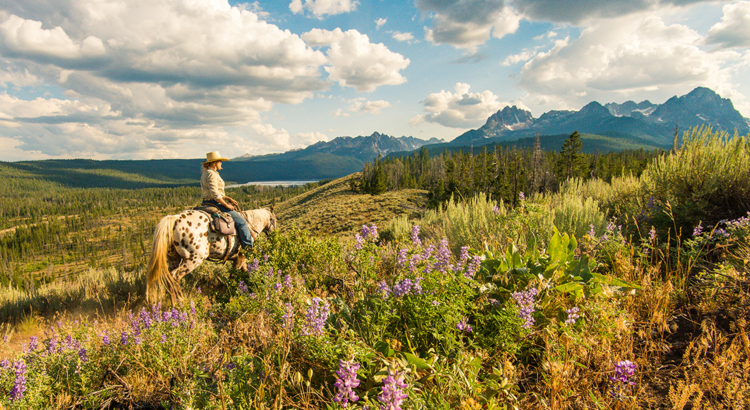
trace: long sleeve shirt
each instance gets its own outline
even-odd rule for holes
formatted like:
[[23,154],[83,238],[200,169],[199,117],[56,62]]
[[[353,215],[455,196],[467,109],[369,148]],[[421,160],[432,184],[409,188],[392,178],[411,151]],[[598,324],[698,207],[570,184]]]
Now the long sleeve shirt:
[[217,200],[223,198],[225,195],[224,186],[225,188],[225,183],[216,170],[208,169],[203,168],[201,179],[202,200]]

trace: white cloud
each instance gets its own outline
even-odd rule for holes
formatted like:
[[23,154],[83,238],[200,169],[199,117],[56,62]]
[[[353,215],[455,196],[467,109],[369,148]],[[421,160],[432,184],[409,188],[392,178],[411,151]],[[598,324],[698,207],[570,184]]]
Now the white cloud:
[[358,99],[349,100],[350,105],[347,109],[352,112],[361,113],[380,114],[382,110],[392,106],[389,102],[384,100],[372,101],[368,101],[363,98],[356,98]]
[[380,18],[375,21],[376,25],[376,28],[379,29],[387,22],[387,18]]
[[397,53],[392,52],[382,43],[374,44],[369,42],[369,37],[354,30],[344,32],[337,27],[334,31],[314,29],[301,36],[310,45],[315,46],[328,47],[327,56],[329,61],[325,69],[328,73],[330,79],[337,82],[342,86],[349,86],[359,92],[372,91],[382,85],[396,85],[404,83],[406,79],[398,72],[409,66],[410,60]]
[[397,32],[393,32],[392,37],[396,40],[402,42],[410,42],[410,43],[414,40],[414,36],[410,33],[403,33],[396,31]]
[[729,79],[729,74],[722,64],[729,58],[736,55],[725,52],[707,53],[698,46],[704,41],[699,34],[688,27],[678,24],[666,25],[658,16],[637,14],[615,19],[604,20],[585,29],[577,40],[566,39],[557,41],[552,49],[538,54],[522,68],[520,84],[529,94],[529,98],[537,104],[554,103],[557,107],[576,108],[592,100],[607,101],[624,98],[649,98],[657,100],[664,100],[674,95],[682,95],[697,86],[710,87],[725,97],[735,95]]
[[432,23],[430,27],[425,28],[425,37],[431,42],[437,44],[449,44],[455,47],[475,51],[477,47],[493,37],[500,38],[517,30],[520,22],[520,17],[502,0],[462,0],[451,2],[440,0],[417,0],[416,5],[419,10],[424,13],[431,13]]
[[723,20],[711,27],[706,37],[706,43],[710,45],[717,45],[721,49],[734,47],[743,48],[750,47],[750,2],[746,1],[723,6]]
[[416,125],[425,121],[440,124],[447,127],[467,129],[478,127],[485,123],[489,116],[508,105],[508,103],[496,101],[498,97],[488,90],[478,93],[469,93],[470,85],[463,83],[457,83],[454,88],[454,92],[442,90],[438,93],[431,93],[423,102],[425,109],[428,113],[412,118],[410,125]]
[[333,15],[351,12],[355,10],[358,3],[356,0],[293,0],[289,5],[289,9],[295,14],[300,13],[306,10],[317,17],[321,17],[325,15]]
[[529,60],[536,55],[536,50],[524,50],[523,52],[509,56],[503,61],[502,66],[508,66],[516,64],[520,62],[524,62]]

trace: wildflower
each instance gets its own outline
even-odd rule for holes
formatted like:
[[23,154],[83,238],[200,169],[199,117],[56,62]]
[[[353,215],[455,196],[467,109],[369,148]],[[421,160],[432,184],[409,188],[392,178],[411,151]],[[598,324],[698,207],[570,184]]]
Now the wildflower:
[[259,261],[257,258],[253,260],[253,262],[248,264],[248,266],[247,266],[250,271],[254,271],[258,270],[259,266]]
[[388,298],[391,292],[391,290],[387,283],[385,281],[381,281],[376,291],[377,292],[382,294],[383,298]]
[[15,378],[13,386],[10,391],[10,400],[13,401],[21,400],[23,398],[26,387],[26,364],[22,359],[14,363],[14,370]]
[[285,303],[285,312],[282,316],[282,328],[287,329],[291,329],[293,325],[294,315],[294,311],[293,306],[289,303]]
[[363,245],[364,238],[358,233],[356,233],[355,236],[356,243],[355,245],[355,249],[360,250],[362,249]]
[[372,224],[370,228],[370,237],[374,240],[376,240],[378,237],[378,232],[376,224]]
[[434,306],[438,306],[442,303],[436,300],[434,300],[430,303]]
[[496,213],[494,214],[498,215],[500,214],[500,210],[498,206],[496,205],[494,205],[492,209],[493,213]]
[[35,336],[31,336],[30,339],[29,343],[28,348],[24,349],[25,353],[31,353],[37,350],[38,346],[38,338]]
[[714,232],[714,236],[715,235],[719,237],[727,237],[731,235],[724,229],[722,228],[717,228]]
[[480,256],[476,255],[475,255],[464,273],[464,276],[468,279],[472,279],[476,273],[479,269],[481,265],[482,260]]
[[193,301],[191,301],[190,306],[190,311],[192,315],[195,315],[196,313],[196,309],[195,302]]
[[535,324],[535,320],[532,316],[535,310],[534,307],[534,299],[537,294],[537,288],[532,288],[523,292],[515,292],[511,295],[519,307],[519,312],[518,317],[524,321],[523,328],[529,329]]
[[105,346],[109,346],[111,342],[107,334],[105,333],[104,332],[101,336],[102,338],[102,342]]
[[435,269],[444,274],[447,267],[449,263],[451,255],[450,249],[448,247],[448,240],[445,238],[443,238],[440,243],[439,248],[437,252],[437,262],[435,266]]
[[458,330],[469,333],[473,331],[472,327],[467,323],[467,318],[463,318],[461,322],[460,320],[456,325]]
[[420,227],[419,225],[414,225],[412,229],[411,235],[411,239],[414,245],[421,247],[422,243],[419,237]]
[[393,295],[398,298],[404,296],[410,292],[412,288],[412,283],[411,279],[407,278],[397,284],[393,286]]
[[282,285],[281,283],[277,283],[274,285],[274,289],[276,293],[280,292],[282,287]]
[[389,368],[388,371],[388,375],[383,381],[382,391],[378,398],[379,401],[384,404],[379,408],[382,410],[401,410],[401,405],[403,401],[407,396],[402,390],[409,386],[404,381],[404,376],[402,372],[394,371]]
[[406,266],[407,258],[408,249],[404,248],[403,248],[399,250],[399,254],[397,260],[397,265],[400,267]]
[[363,239],[367,239],[370,235],[370,230],[368,226],[366,225],[362,225],[361,232],[361,238]]
[[629,360],[625,360],[615,363],[615,372],[614,376],[608,378],[613,382],[611,394],[614,398],[621,398],[625,396],[625,389],[629,386],[635,385],[635,382],[631,379],[635,374],[637,368],[637,364]]
[[523,191],[520,191],[519,194],[519,200],[522,202],[526,201],[525,200],[525,195]]
[[244,282],[245,281],[240,281],[238,284],[238,289],[240,294],[244,294],[249,293],[249,289],[247,286]]
[[423,281],[423,277],[417,277],[413,283],[412,286],[412,294],[417,295],[421,295],[423,291],[423,289],[421,285],[421,281]]
[[199,295],[202,294],[202,290],[201,287],[197,287],[196,290],[196,291]]
[[572,325],[576,323],[576,320],[580,318],[579,312],[579,308],[578,307],[574,307],[566,310],[567,318],[564,323],[566,325]]
[[88,361],[87,351],[85,348],[81,347],[78,351],[77,353],[82,363]]
[[287,274],[286,274],[284,278],[284,286],[291,289],[293,284],[291,275]]
[[700,236],[703,232],[703,228],[701,223],[699,223],[695,228],[694,226],[693,235],[694,236]]
[[121,334],[121,340],[120,338],[121,343],[123,346],[128,344],[128,335],[126,331],[123,331]]
[[167,343],[167,338],[166,334],[162,334],[160,339],[160,343],[164,344]]
[[596,236],[595,231],[595,227],[592,223],[592,225],[590,225],[590,229],[587,234],[590,238],[595,238]]
[[330,306],[328,303],[320,304],[324,301],[318,297],[314,297],[311,304],[308,308],[305,316],[306,322],[301,334],[303,335],[322,336],[325,323],[330,313]]
[[263,258],[264,260],[264,262],[268,262],[269,258],[268,254],[264,254]]
[[649,232],[649,242],[652,243],[653,243],[656,238],[656,230],[653,226]]
[[357,377],[356,371],[360,368],[360,364],[354,361],[355,360],[347,361],[339,360],[339,368],[336,372],[337,376],[334,386],[337,388],[337,392],[334,401],[341,404],[344,409],[351,402],[355,402],[359,400],[359,398],[356,394],[353,389],[359,386],[360,382]]

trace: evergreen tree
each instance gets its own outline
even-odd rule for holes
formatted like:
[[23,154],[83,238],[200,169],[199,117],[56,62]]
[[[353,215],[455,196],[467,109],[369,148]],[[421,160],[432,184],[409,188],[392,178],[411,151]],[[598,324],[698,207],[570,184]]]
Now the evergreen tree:
[[561,150],[557,166],[557,172],[561,179],[565,179],[573,177],[581,177],[585,176],[585,171],[586,165],[585,156],[581,152],[583,144],[578,131],[574,131],[565,141]]

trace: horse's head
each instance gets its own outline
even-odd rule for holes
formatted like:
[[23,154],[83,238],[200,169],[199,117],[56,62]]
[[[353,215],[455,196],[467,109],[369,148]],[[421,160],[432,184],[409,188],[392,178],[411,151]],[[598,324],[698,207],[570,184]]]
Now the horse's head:
[[265,228],[264,227],[264,232],[269,233],[276,229],[277,223],[277,219],[275,214],[273,211],[273,206],[271,206],[269,210],[268,208],[267,210],[269,214],[269,221]]

